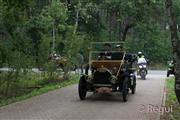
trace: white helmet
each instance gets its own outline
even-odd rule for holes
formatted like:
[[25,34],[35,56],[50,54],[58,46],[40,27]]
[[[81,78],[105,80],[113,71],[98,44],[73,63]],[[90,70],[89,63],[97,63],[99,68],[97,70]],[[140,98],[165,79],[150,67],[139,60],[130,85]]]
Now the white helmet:
[[140,51],[139,50],[138,55],[142,55],[142,52]]
[[54,56],[57,57],[57,54],[55,52]]

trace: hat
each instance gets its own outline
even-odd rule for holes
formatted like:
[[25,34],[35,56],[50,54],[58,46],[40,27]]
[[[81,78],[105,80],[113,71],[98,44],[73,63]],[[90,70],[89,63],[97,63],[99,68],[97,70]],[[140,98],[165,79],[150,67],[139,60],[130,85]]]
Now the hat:
[[118,45],[120,44],[116,45],[116,48],[123,48],[122,45]]

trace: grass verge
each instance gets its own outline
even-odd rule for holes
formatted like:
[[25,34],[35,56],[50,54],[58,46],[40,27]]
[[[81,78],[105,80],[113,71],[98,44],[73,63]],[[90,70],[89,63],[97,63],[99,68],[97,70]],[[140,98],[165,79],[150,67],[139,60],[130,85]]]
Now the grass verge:
[[164,114],[165,115],[161,116],[161,120],[180,120],[180,106],[177,100],[174,90],[174,85],[175,81],[174,77],[170,77],[172,78],[168,78],[166,81],[166,89],[167,93],[166,100],[166,105],[167,107],[172,106],[173,108],[173,112]]
[[0,101],[0,107],[16,102],[24,100],[30,98],[34,96],[40,95],[44,93],[46,93],[50,91],[64,87],[70,85],[77,83],[78,83],[79,77],[78,75],[73,75],[75,76],[70,76],[72,77],[68,80],[62,82],[49,84],[46,85],[41,88],[32,90],[32,91],[26,94],[19,96],[10,98],[6,99],[8,98],[3,99],[3,97]]

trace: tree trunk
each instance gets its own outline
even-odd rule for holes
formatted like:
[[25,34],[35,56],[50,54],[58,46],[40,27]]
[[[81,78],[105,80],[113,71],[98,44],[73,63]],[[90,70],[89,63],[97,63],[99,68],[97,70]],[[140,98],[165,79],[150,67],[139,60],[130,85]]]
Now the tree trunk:
[[52,42],[53,40],[52,44],[53,42],[52,48],[52,52],[56,51],[55,50],[55,44],[56,38],[56,34],[55,21],[54,23],[55,19],[53,22],[53,26],[51,27],[53,27],[52,32],[52,40],[53,38]]
[[173,3],[172,0],[166,0],[165,3],[168,16],[169,20],[170,27],[171,33],[171,39],[173,50],[173,55],[175,63],[175,90],[176,96],[178,100],[179,104],[180,102],[180,41],[178,39],[177,29],[176,18],[173,7]]
[[74,32],[72,33],[76,34],[78,28],[79,20],[79,7],[78,10],[77,9],[76,14],[75,25]]
[[131,27],[132,26],[127,25],[124,30],[123,33],[122,37],[122,41],[125,41],[126,39],[126,38],[128,31]]
[[108,28],[109,36],[109,41],[113,40],[112,39],[112,28],[111,30],[112,26],[112,22],[111,15],[111,10],[107,11],[109,12],[108,15],[108,20],[109,30]]

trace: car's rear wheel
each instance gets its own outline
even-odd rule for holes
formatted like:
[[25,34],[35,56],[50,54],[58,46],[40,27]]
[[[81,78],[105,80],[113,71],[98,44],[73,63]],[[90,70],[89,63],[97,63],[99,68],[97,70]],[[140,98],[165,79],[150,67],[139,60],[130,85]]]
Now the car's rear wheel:
[[81,100],[85,100],[87,91],[87,83],[84,76],[83,75],[80,79],[78,87],[79,97]]
[[123,101],[126,102],[127,101],[128,89],[128,82],[129,78],[127,77],[126,76],[123,82],[122,93],[123,97]]
[[168,70],[167,75],[168,78],[170,74],[170,73]]

